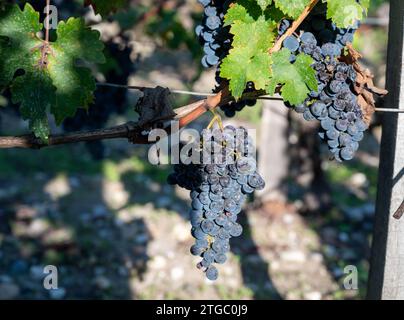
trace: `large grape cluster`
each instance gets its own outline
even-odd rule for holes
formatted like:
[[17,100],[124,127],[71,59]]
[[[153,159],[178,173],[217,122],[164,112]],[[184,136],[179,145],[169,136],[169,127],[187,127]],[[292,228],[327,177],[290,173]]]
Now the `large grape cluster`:
[[242,234],[243,228],[237,221],[247,195],[264,188],[264,181],[257,171],[255,158],[253,156],[253,146],[246,130],[242,128],[236,130],[233,126],[228,126],[222,131],[217,129],[205,131],[199,148],[201,156],[199,159],[210,159],[209,163],[189,164],[178,164],[174,166],[174,171],[168,178],[168,182],[190,190],[190,194],[192,207],[190,211],[191,233],[196,240],[190,250],[192,255],[199,256],[203,259],[197,264],[197,268],[203,270],[209,280],[216,280],[218,276],[218,270],[214,264],[222,264],[226,262],[230,246],[229,240]]
[[[301,104],[294,107],[296,111],[303,114],[304,119],[308,121],[317,120],[322,124],[319,134],[320,138],[326,141],[330,151],[337,161],[351,160],[359,147],[359,142],[363,139],[364,133],[368,126],[363,120],[363,115],[357,100],[357,96],[354,92],[354,86],[356,79],[356,73],[353,67],[340,60],[342,52],[348,42],[352,42],[355,28],[345,29],[337,28],[331,21],[326,19],[325,8],[320,5],[307,19],[301,26],[299,36],[290,36],[285,39],[283,46],[291,51],[290,60],[293,64],[297,54],[302,53],[310,55],[315,61],[313,65],[318,83],[318,90],[310,92],[309,97]],[[290,21],[284,19],[279,26],[279,33],[284,33],[290,25]]]

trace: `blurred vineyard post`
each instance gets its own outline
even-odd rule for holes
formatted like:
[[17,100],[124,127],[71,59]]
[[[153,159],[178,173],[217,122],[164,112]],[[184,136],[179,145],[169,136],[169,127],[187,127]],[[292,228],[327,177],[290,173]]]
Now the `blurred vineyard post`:
[[273,200],[276,199],[286,201],[285,185],[287,181],[289,164],[288,155],[288,144],[287,133],[289,125],[287,116],[288,110],[284,105],[283,101],[267,101],[263,100],[263,112],[261,120],[259,152],[259,164],[260,172],[266,183],[265,189],[257,192],[258,197],[263,201]]
[[[385,113],[383,117],[383,132],[381,145],[378,190],[374,232],[368,290],[368,299],[404,299],[404,217],[399,220],[392,216],[403,201],[404,195],[404,114]],[[404,0],[390,0],[390,16],[387,73],[386,83],[389,94],[385,103],[386,107],[404,109],[404,49],[403,45],[404,31]]]

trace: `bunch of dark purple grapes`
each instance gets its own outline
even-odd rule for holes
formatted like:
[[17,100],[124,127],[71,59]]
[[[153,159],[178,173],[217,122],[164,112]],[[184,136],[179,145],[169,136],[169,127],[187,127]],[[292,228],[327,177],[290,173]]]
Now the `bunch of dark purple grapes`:
[[227,53],[230,47],[231,41],[228,36],[228,28],[223,28],[223,22],[225,11],[225,0],[198,0],[198,2],[202,4],[204,8],[204,12],[202,24],[197,26],[195,30],[196,34],[199,38],[200,41],[203,46],[204,55],[201,61],[202,65],[206,68],[218,65],[219,63]]
[[[202,24],[197,26],[195,31],[203,47],[204,55],[201,61],[203,67],[208,68],[215,66],[217,66],[216,78],[217,83],[222,84],[223,80],[220,76],[220,63],[228,54],[231,47],[232,40],[232,36],[229,32],[229,27],[224,27],[223,21],[228,5],[232,1],[224,0],[197,0],[204,6],[204,14]],[[257,99],[245,99],[247,100],[233,101],[220,107],[227,117],[233,117],[238,112],[242,110],[247,106],[255,106]],[[255,90],[253,82],[248,82],[246,88],[245,93],[254,92]]]
[[[246,106],[248,107],[252,107],[256,105],[257,101],[256,99],[244,99],[242,100],[236,101],[232,101],[228,103],[221,106],[221,110],[223,111],[226,116],[230,118],[235,116],[237,112],[239,112],[243,110]],[[255,87],[253,82],[248,82],[245,90],[244,93],[251,93],[256,91]]]
[[[348,42],[352,42],[356,28],[342,29],[338,28],[330,21],[326,19],[326,8],[320,4],[309,16],[300,29],[299,36],[288,36],[282,45],[291,52],[290,61],[294,62],[298,53],[304,53],[310,55],[315,61],[313,65],[318,83],[318,90],[310,92],[308,98],[301,104],[294,107],[297,112],[302,114],[307,121],[316,120],[320,121],[321,127],[319,134],[320,138],[326,141],[330,151],[337,161],[351,160],[359,147],[359,143],[363,138],[368,126],[363,120],[363,113],[358,103],[354,88],[356,77],[356,72],[352,65],[348,65],[340,59],[344,48]],[[282,20],[278,31],[283,34],[291,23],[287,20]]]
[[173,185],[178,185],[191,191],[192,207],[190,211],[191,233],[195,239],[195,243],[191,248],[191,253],[202,258],[197,267],[205,272],[206,276],[209,280],[216,280],[218,276],[218,270],[214,264],[222,264],[226,262],[230,246],[229,240],[242,234],[243,228],[237,221],[247,195],[264,188],[265,182],[257,171],[256,162],[253,155],[255,150],[246,129],[242,128],[237,129],[231,126],[226,126],[223,131],[217,129],[204,131],[201,141],[192,149],[199,153],[198,158],[200,163],[180,164],[174,165],[174,171],[168,178],[168,182]]

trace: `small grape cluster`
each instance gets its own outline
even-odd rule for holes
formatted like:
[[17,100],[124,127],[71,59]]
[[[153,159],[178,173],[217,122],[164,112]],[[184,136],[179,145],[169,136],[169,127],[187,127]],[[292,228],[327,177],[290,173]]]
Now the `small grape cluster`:
[[331,20],[327,19],[327,3],[319,3],[313,10],[301,25],[299,30],[303,30],[307,32],[311,32],[316,35],[319,45],[322,45],[326,43],[333,43],[339,46],[341,49],[345,47],[348,42],[353,43],[354,35],[359,26],[359,22],[357,22],[352,26],[348,28],[340,28],[335,25]]
[[[223,80],[220,76],[220,63],[227,55],[231,47],[232,40],[232,36],[229,32],[229,27],[225,27],[223,24],[224,16],[227,10],[230,1],[220,0],[197,0],[204,6],[204,15],[202,25],[198,25],[195,30],[196,33],[203,47],[204,55],[201,61],[203,67],[208,68],[217,65],[216,78],[217,83],[221,84]],[[234,117],[237,112],[241,111],[247,106],[251,107],[256,105],[256,99],[244,99],[246,100],[232,101],[220,107],[227,117]],[[248,82],[244,93],[254,92],[255,90],[253,82]],[[216,90],[220,90],[220,85]]]
[[195,27],[195,32],[203,46],[204,54],[201,61],[203,67],[208,68],[218,65],[224,55],[226,55],[230,47],[231,41],[227,36],[226,28],[223,28],[224,11],[225,11],[224,5],[226,1],[214,0],[198,0],[198,2],[202,4],[204,8],[204,14],[202,24]]
[[214,264],[224,264],[227,259],[226,253],[230,250],[230,238],[242,235],[243,228],[237,221],[247,195],[264,188],[265,182],[257,171],[255,158],[252,156],[253,150],[252,142],[247,132],[244,128],[237,129],[231,126],[227,126],[222,130],[205,130],[200,145],[201,154],[210,156],[207,164],[178,164],[174,166],[174,172],[168,176],[168,183],[190,190],[192,209],[190,210],[191,232],[196,241],[190,250],[192,255],[199,256],[203,259],[197,264],[197,268],[203,270],[209,280],[216,280],[218,276],[218,270]]
[[[326,141],[330,151],[337,161],[351,160],[359,147],[359,143],[363,138],[368,126],[363,120],[363,114],[357,100],[354,88],[356,77],[356,72],[353,67],[340,60],[343,48],[352,41],[355,28],[347,29],[339,29],[330,21],[326,19],[325,11],[321,7],[310,15],[305,23],[301,28],[299,38],[293,35],[286,38],[282,46],[291,51],[290,62],[294,62],[298,53],[304,53],[310,55],[314,60],[313,68],[316,72],[316,77],[318,84],[318,90],[310,92],[308,98],[301,104],[294,107],[295,111],[302,114],[306,121],[317,120],[322,124],[319,134],[320,138]],[[279,32],[284,33],[290,25],[290,21],[284,19],[279,25]]]
[[[243,110],[246,106],[248,107],[252,107],[256,105],[257,101],[256,99],[242,99],[244,100],[236,101],[232,101],[228,103],[221,106],[221,109],[227,117],[231,118],[235,116],[237,112],[239,112]],[[255,92],[255,87],[253,82],[248,82],[245,90],[244,93],[248,93]]]

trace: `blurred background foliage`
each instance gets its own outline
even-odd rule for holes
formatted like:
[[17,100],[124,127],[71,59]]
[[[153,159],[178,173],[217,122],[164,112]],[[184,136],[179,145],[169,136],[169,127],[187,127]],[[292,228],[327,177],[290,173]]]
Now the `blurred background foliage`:
[[[164,183],[171,166],[152,166],[147,159],[148,149],[143,146],[133,146],[124,141],[72,145],[39,150],[0,150],[0,299],[73,299],[185,299],[361,299],[365,295],[376,189],[381,116],[377,115],[356,159],[342,165],[329,161],[327,153],[320,145],[314,128],[308,128],[295,115],[287,114],[289,129],[282,134],[289,147],[284,157],[290,161],[291,170],[279,186],[278,197],[258,195],[247,204],[243,213],[244,236],[234,241],[229,262],[221,268],[221,277],[216,283],[209,283],[195,268],[196,260],[188,253],[192,241],[187,220],[188,194]],[[55,1],[61,20],[71,16],[84,16],[88,24],[99,30],[106,45],[107,63],[94,70],[97,80],[125,84],[156,86],[207,92],[214,87],[214,70],[202,70],[200,65],[201,49],[194,35],[194,29],[201,17],[201,7],[196,0],[169,0],[165,1],[137,0],[129,1],[128,7],[102,19],[80,1]],[[61,128],[53,127],[54,132],[90,129],[123,123],[136,118],[133,107],[138,97],[138,92],[112,88],[98,88],[95,102],[88,113],[81,111]],[[365,55],[362,63],[372,70],[379,86],[384,87],[387,40],[387,25],[365,24],[357,31],[354,46]],[[0,98],[0,130],[2,135],[21,134],[27,132],[27,123],[21,120],[6,91]],[[259,102],[254,108],[247,108],[235,118],[225,122],[257,129],[258,139],[263,134],[262,115],[265,106]],[[55,264],[59,271],[59,289],[48,291],[42,287],[43,265]],[[347,290],[343,288],[344,269],[348,265],[356,266],[359,273],[359,290]],[[388,1],[371,0],[370,17],[388,20]],[[173,95],[173,103],[178,106],[193,101],[190,97]],[[210,119],[207,115],[191,126],[201,130]],[[27,1],[43,13],[44,1],[37,1]],[[258,152],[267,146],[260,143]]]

